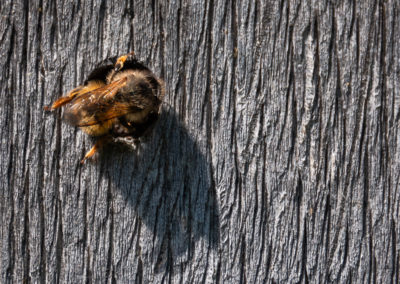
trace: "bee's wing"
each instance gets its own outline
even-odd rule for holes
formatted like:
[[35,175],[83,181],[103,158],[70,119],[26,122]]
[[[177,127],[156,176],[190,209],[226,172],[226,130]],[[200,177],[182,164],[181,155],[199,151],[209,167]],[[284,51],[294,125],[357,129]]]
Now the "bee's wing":
[[64,118],[73,125],[80,127],[89,126],[99,124],[110,119],[121,116],[134,111],[133,106],[126,103],[116,101],[115,97],[118,92],[118,90],[126,84],[127,79],[125,76],[124,78],[84,94],[75,98],[65,112]]

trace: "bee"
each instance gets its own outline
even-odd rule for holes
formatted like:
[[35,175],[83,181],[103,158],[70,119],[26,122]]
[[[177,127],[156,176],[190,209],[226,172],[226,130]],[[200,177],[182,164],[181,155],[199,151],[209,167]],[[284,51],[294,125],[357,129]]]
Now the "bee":
[[160,108],[165,92],[164,82],[153,74],[147,67],[137,60],[133,52],[122,56],[109,58],[100,63],[89,75],[84,84],[73,89],[65,96],[59,98],[51,105],[43,108],[47,111],[53,111],[65,105],[63,118],[72,125],[78,127],[89,135],[98,138],[95,144],[86,154],[80,163],[82,164],[102,147],[114,139],[121,137],[137,139],[145,134],[158,119]]

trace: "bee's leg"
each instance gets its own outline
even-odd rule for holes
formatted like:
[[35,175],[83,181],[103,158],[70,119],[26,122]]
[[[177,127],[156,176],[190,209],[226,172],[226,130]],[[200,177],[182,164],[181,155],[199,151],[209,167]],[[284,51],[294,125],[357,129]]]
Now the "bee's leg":
[[83,86],[79,86],[71,91],[67,96],[61,97],[54,102],[51,106],[45,106],[43,110],[50,111],[54,110],[68,103],[72,100],[81,92],[84,87]]
[[128,58],[130,58],[134,57],[134,52],[132,51],[131,53],[121,56],[118,58],[115,64],[114,71],[117,72],[122,69],[125,62]]
[[121,56],[117,59],[113,69],[111,70],[107,76],[106,80],[108,84],[112,82],[112,80],[116,73],[117,73],[123,68],[124,64],[127,60],[135,57],[133,50],[131,53]]
[[80,163],[83,164],[87,159],[92,157],[98,150],[110,141],[110,137],[108,136],[104,136],[97,140],[94,146],[87,152],[85,156],[81,161]]

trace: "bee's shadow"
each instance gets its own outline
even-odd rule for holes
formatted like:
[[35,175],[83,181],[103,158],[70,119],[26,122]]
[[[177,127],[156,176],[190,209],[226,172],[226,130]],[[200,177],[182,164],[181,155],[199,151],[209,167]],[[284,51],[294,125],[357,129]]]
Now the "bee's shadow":
[[217,247],[219,242],[219,213],[214,185],[212,183],[210,159],[200,148],[182,124],[173,110],[164,109],[150,136],[133,151],[124,147],[112,146],[102,153],[102,170],[106,172],[112,184],[124,198],[134,211],[137,217],[153,234],[153,250],[156,255],[156,269],[169,264],[180,256],[181,260],[184,253],[188,259],[193,257],[197,240],[203,238],[205,246],[201,249],[213,249]]

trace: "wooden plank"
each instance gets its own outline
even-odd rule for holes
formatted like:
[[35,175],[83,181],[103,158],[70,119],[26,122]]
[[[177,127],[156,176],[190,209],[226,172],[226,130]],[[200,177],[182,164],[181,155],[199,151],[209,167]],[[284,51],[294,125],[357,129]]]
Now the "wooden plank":
[[[400,8],[397,1],[170,1],[166,2],[148,1],[37,1],[5,0],[0,5],[0,109],[1,149],[0,172],[3,187],[0,197],[1,226],[0,283],[40,282],[44,283],[115,282],[251,283],[268,282],[359,282],[398,283],[400,267],[399,191],[400,145],[398,141],[400,93]],[[78,162],[93,143],[91,138],[61,121],[61,113],[46,114],[43,107],[82,82],[97,63],[110,56],[132,51],[166,82],[166,96],[160,120],[150,136],[143,139],[137,149],[115,145],[109,146],[92,161],[81,167]]]

